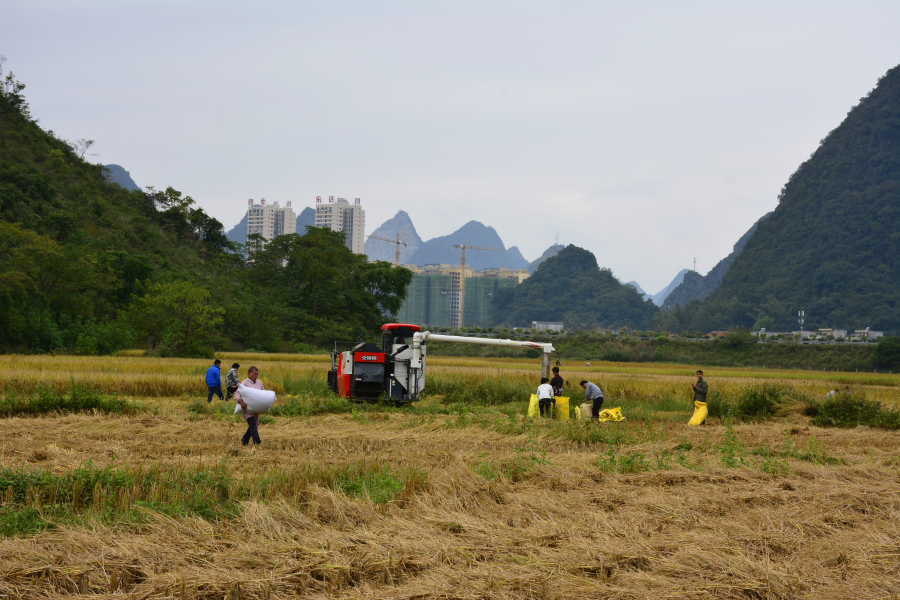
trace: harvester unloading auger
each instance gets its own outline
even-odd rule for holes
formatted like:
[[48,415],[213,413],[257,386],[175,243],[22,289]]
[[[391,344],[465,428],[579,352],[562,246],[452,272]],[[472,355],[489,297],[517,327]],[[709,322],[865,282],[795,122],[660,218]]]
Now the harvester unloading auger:
[[550,378],[550,355],[554,350],[553,344],[527,341],[446,335],[423,331],[419,325],[389,323],[382,327],[382,348],[373,343],[345,344],[336,341],[332,357],[332,368],[328,373],[328,387],[342,398],[373,401],[384,395],[398,402],[416,402],[425,385],[426,363],[426,341],[434,341],[531,348],[541,350],[542,354],[541,376]]

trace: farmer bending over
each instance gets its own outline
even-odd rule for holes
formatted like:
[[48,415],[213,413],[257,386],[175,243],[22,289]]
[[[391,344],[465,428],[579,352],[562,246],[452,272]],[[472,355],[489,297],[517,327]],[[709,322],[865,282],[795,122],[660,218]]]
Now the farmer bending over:
[[537,390],[537,395],[539,403],[539,408],[541,417],[552,417],[551,409],[551,405],[553,401],[553,388],[549,383],[549,379],[545,377],[541,377],[541,384]]
[[585,402],[589,402],[592,403],[592,420],[597,421],[599,420],[599,415],[604,399],[602,390],[595,384],[582,379],[580,386],[585,389]]

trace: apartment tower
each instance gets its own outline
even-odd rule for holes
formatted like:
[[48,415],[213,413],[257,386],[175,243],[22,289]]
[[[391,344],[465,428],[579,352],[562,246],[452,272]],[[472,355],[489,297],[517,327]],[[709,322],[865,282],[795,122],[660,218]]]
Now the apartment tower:
[[248,200],[247,223],[247,234],[260,234],[265,240],[271,240],[281,235],[296,233],[296,222],[297,218],[291,206],[291,201],[286,202],[286,206],[282,207],[276,202],[267,206],[264,197],[259,204],[255,204],[253,199]]
[[320,196],[316,198],[316,207],[315,226],[345,233],[345,244],[354,253],[363,254],[365,238],[365,213],[360,204],[360,199],[356,198],[352,204],[342,197],[335,200],[334,196],[329,196],[328,202],[324,204]]

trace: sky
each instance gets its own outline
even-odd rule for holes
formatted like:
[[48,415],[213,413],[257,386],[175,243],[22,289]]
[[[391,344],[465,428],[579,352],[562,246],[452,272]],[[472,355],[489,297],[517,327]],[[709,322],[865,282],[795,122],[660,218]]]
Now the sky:
[[495,228],[503,240],[532,261],[556,240],[588,249],[622,281],[636,280],[649,294],[661,290],[684,267],[707,273],[759,217],[776,207],[779,189],[822,140],[900,59],[900,2],[662,2],[466,2],[351,2],[190,2],[0,0],[0,56],[24,84],[33,115],[64,139],[95,139],[93,162],[122,165],[140,186],[173,187],[188,195],[229,229],[243,217],[249,198],[292,203],[297,213],[320,195],[362,199],[369,234],[399,210],[407,210],[422,239],[446,235],[473,219]]

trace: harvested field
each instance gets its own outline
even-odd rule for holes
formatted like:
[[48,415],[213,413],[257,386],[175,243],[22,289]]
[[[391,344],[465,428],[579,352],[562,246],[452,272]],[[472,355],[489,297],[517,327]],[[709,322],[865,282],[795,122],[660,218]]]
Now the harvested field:
[[[262,447],[241,448],[243,426],[223,402],[207,406],[201,376],[208,362],[138,358],[12,357],[15,386],[5,381],[5,394],[27,394],[42,384],[99,378],[104,391],[136,397],[147,410],[136,414],[90,413],[1,418],[0,523],[10,532],[0,539],[0,598],[114,597],[118,598],[891,598],[900,592],[900,434],[883,430],[816,428],[798,413],[754,423],[711,422],[700,428],[687,427],[690,367],[623,370],[607,363],[565,377],[603,378],[611,405],[623,405],[628,419],[623,423],[537,422],[524,419],[524,399],[465,404],[434,394],[413,408],[336,405],[308,383],[325,371],[321,357],[248,355],[237,359],[244,367],[252,363],[288,392],[279,402],[307,405],[312,416],[274,416],[261,426]],[[473,359],[436,359],[429,370],[439,388],[460,379],[472,386],[482,379],[505,379],[498,394],[529,389],[535,361],[504,361],[498,368]],[[734,393],[758,377],[783,373],[709,370],[710,385]],[[868,381],[859,374],[854,390],[896,405],[896,382],[885,375]],[[834,385],[835,373],[777,378],[816,395]],[[157,393],[153,375],[170,377],[176,393]]]

